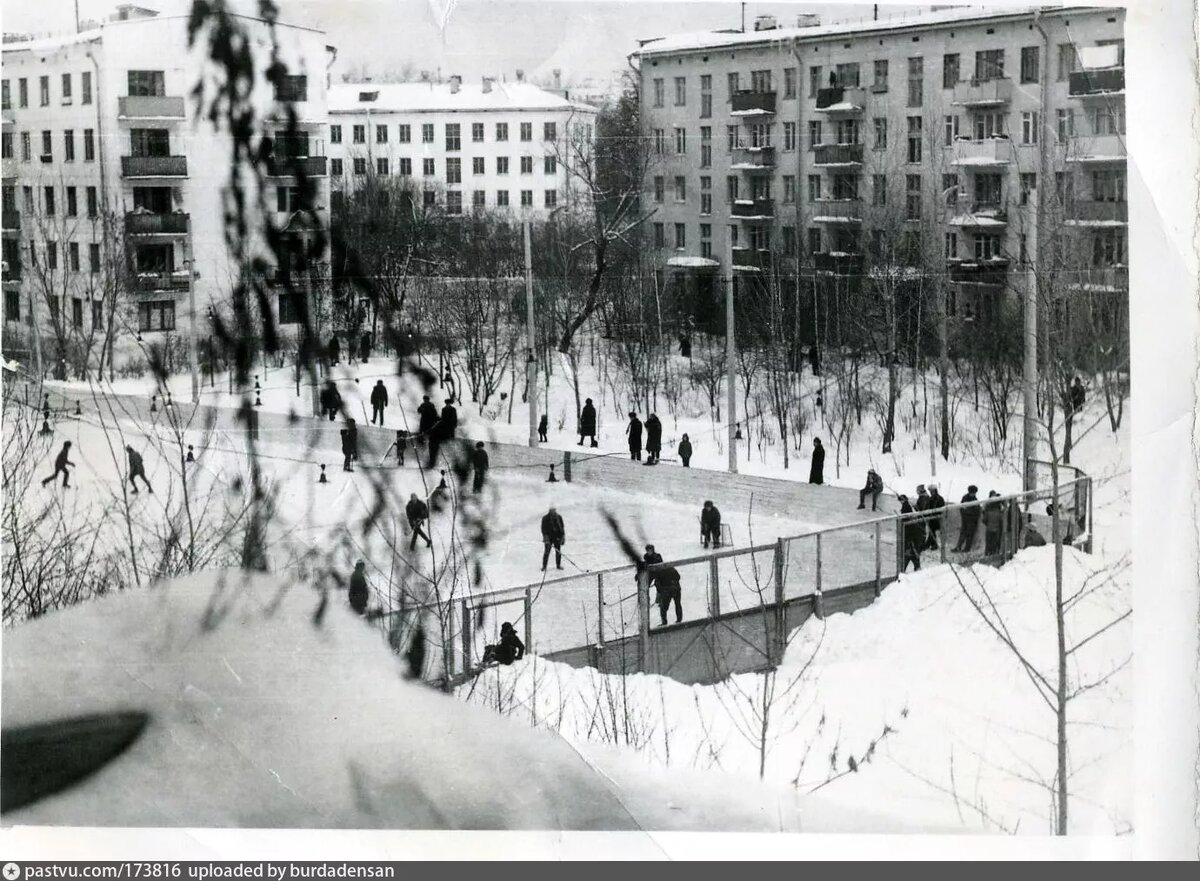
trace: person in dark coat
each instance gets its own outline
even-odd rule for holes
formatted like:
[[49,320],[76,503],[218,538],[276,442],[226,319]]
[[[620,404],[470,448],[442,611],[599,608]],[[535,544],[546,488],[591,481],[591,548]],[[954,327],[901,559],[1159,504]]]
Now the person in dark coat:
[[555,553],[556,568],[562,570],[562,560],[561,549],[565,539],[565,525],[563,519],[554,507],[550,507],[547,513],[541,520],[541,534],[544,548],[541,571],[546,569],[552,547]]
[[410,542],[410,551],[414,550],[418,537],[426,541],[427,547],[431,547],[431,538],[423,531],[422,527],[429,517],[429,510],[427,504],[418,497],[416,493],[412,493],[405,507],[405,512],[412,535]]
[[417,410],[419,421],[418,430],[420,435],[428,440],[434,427],[438,420],[438,412],[436,406],[431,403],[429,396],[426,395]]
[[700,519],[703,548],[708,548],[711,540],[713,548],[719,548],[721,544],[721,513],[711,500],[706,500],[703,504]]
[[368,362],[371,349],[371,336],[369,332],[362,334],[359,349],[359,353],[360,361],[364,364]]
[[662,626],[667,626],[667,610],[673,602],[675,609],[675,622],[679,624],[682,620],[681,597],[681,577],[677,569],[672,566],[667,566],[651,573],[650,578],[656,589],[656,603],[659,608]]
[[537,429],[538,430],[539,442],[548,442],[548,417],[544,412],[541,416]]
[[[960,510],[960,516],[961,520],[959,537],[953,550],[957,553],[969,552],[974,544],[982,510],[977,504],[970,507],[965,507]],[[977,496],[978,488],[974,485],[970,485],[967,492],[961,499],[960,504],[967,505],[978,501]]]
[[982,517],[985,534],[985,555],[992,556],[1000,554],[1003,538],[1005,512],[1003,503],[991,500],[999,498],[999,493],[990,490],[988,495],[989,501],[983,506]]
[[341,443],[341,448],[344,459],[343,471],[347,472],[352,472],[353,448],[348,429],[340,429]]
[[475,449],[472,455],[472,462],[474,469],[473,491],[477,493],[481,492],[483,488],[486,474],[489,467],[489,457],[485,448],[484,442],[480,441],[475,444]]
[[136,482],[136,478],[140,476],[149,493],[153,495],[153,490],[144,472],[144,464],[142,456],[138,453],[130,446],[126,446],[126,450],[129,464],[129,481],[135,494],[139,492]]
[[445,441],[452,440],[455,436],[458,420],[457,410],[453,405],[453,398],[447,398],[441,412],[436,428],[436,432],[440,440]]
[[524,644],[517,635],[514,626],[509,622],[505,622],[501,625],[500,640],[496,645],[485,646],[483,659],[485,663],[492,661],[505,665],[510,665],[515,661],[521,660],[526,652]]
[[402,468],[405,464],[405,457],[408,445],[408,432],[403,430],[398,430],[396,434],[395,447],[398,459],[398,463]]
[[[925,541],[925,533],[924,524],[920,517],[910,517],[903,522],[902,532],[904,545],[903,552],[904,557],[902,571],[907,571],[909,563],[914,564],[914,570],[917,571],[921,568],[920,553]],[[914,509],[910,504],[907,496],[903,495],[898,497],[901,502],[900,515],[914,514]]]
[[690,460],[693,454],[693,450],[692,445],[686,432],[677,447],[678,454],[682,462],[683,467],[687,468],[690,467]]
[[662,426],[661,422],[656,415],[652,413],[645,422],[646,438],[646,449],[648,456],[646,464],[654,465],[658,463],[661,450]]
[[372,415],[371,424],[375,425],[378,418],[378,424],[382,426],[384,423],[384,409],[388,404],[388,392],[382,380],[378,380],[370,395],[370,402],[372,406]]
[[427,642],[423,628],[419,623],[414,632],[405,655],[409,670],[410,677],[414,679],[421,679],[423,674],[427,647]]
[[340,361],[340,343],[337,335],[332,335],[328,345],[328,357],[332,365],[337,365]]
[[690,359],[692,356],[692,344],[689,336],[685,334],[681,334],[679,337],[679,343],[680,349],[679,353],[682,357]]
[[1086,393],[1081,381],[1080,377],[1076,376],[1069,390],[1068,396],[1069,406],[1068,415],[1074,415],[1079,413],[1084,407],[1086,400]]
[[941,511],[946,505],[945,499],[941,496],[936,485],[931,484],[929,488],[929,499],[927,507],[929,513],[927,531],[928,535],[926,545],[927,549],[935,550],[939,549],[938,538],[942,525],[942,516]]
[[820,439],[816,437],[813,442],[813,450],[811,460],[809,482],[812,484],[823,484],[823,469],[825,454],[824,448]]
[[628,437],[628,444],[632,461],[641,461],[642,441],[642,434],[643,424],[637,417],[636,413],[630,412],[629,416],[630,420],[626,433]]
[[596,438],[597,424],[597,417],[596,410],[591,399],[587,398],[580,414],[579,427],[580,440],[578,445],[584,445],[584,438],[590,438],[591,447],[597,447],[598,443]]
[[815,344],[808,349],[808,359],[813,376],[820,376],[820,357],[818,348]]
[[1038,547],[1047,546],[1047,541],[1036,528],[1033,523],[1031,514],[1025,514],[1023,517],[1023,525],[1020,542],[1020,548]]
[[40,483],[44,486],[54,481],[60,472],[63,474],[63,488],[69,488],[69,467],[75,467],[75,464],[69,460],[70,449],[72,445],[71,441],[65,441],[64,444],[54,462],[54,472]]
[[872,511],[877,511],[877,505],[878,499],[883,490],[884,486],[881,476],[871,467],[868,471],[865,487],[860,491],[860,502],[857,509],[864,509],[866,496],[870,495],[872,502]]
[[656,550],[655,546],[652,544],[647,544],[645,547],[645,552],[643,556],[643,561],[646,565],[650,565],[663,562],[663,557]]
[[358,433],[355,418],[351,417],[347,421],[347,429],[351,451],[353,461],[357,462],[359,458]]
[[[924,512],[928,510],[930,506],[930,499],[925,485],[918,485],[917,489],[918,497],[914,507],[916,512]],[[927,522],[927,518],[919,518],[923,523]]]
[[319,402],[322,409],[322,415],[327,415],[330,422],[334,421],[337,414],[341,407],[342,403],[340,394],[337,390],[335,383],[331,380],[326,380],[325,386],[323,387],[319,397]]
[[365,562],[360,560],[356,565],[349,582],[349,603],[353,611],[360,615],[366,614],[369,597],[369,592],[365,572]]

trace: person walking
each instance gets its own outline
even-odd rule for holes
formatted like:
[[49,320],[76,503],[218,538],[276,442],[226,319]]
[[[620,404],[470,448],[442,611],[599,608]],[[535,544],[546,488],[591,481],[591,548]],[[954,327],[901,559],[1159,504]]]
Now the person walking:
[[478,494],[482,491],[489,466],[489,457],[486,451],[484,442],[478,441],[475,446],[475,449],[472,455],[472,462],[474,469],[473,491]]
[[1086,401],[1086,392],[1079,376],[1075,376],[1068,395],[1069,405],[1068,415],[1073,416],[1082,411]]
[[543,443],[548,442],[548,417],[544,412],[540,418],[537,430],[538,430],[539,442]]
[[349,581],[349,603],[352,610],[361,616],[366,614],[369,597],[369,591],[365,571],[365,562],[359,559]]
[[681,440],[678,445],[677,450],[679,456],[685,469],[690,467],[690,460],[693,454],[693,449],[688,434],[684,433]]
[[[914,571],[919,571],[921,567],[920,553],[925,541],[925,533],[923,521],[918,517],[909,517],[904,520],[902,529],[903,541],[903,563],[902,572],[906,571],[910,562],[914,565]],[[900,515],[911,515],[915,513],[906,495],[900,495],[899,499],[901,503]]]
[[353,417],[349,417],[347,421],[347,429],[350,445],[352,460],[356,462],[359,460],[359,456],[358,435],[356,422]]
[[384,409],[388,404],[388,392],[381,378],[372,390],[370,397],[370,402],[372,406],[372,415],[371,424],[375,426],[377,418],[380,426],[384,425]]
[[656,602],[660,612],[661,626],[667,626],[667,612],[673,602],[675,610],[675,623],[681,623],[682,619],[681,596],[681,579],[680,574],[674,566],[666,566],[651,573],[650,578],[656,589]]
[[337,365],[340,361],[340,343],[336,334],[331,336],[328,346],[328,357],[332,365]]
[[340,430],[341,442],[341,449],[343,454],[344,460],[343,468],[344,472],[352,472],[353,448],[348,429],[344,428]]
[[70,449],[72,445],[71,441],[65,441],[61,449],[54,462],[54,472],[48,477],[42,480],[42,485],[44,486],[54,481],[60,472],[63,474],[63,488],[69,488],[69,467],[75,467],[75,463],[71,462],[69,458],[70,453]]
[[591,398],[587,398],[580,414],[579,427],[580,440],[578,445],[583,446],[585,438],[590,438],[590,447],[598,447],[598,442],[596,438],[597,428],[597,414]]
[[809,480],[810,484],[823,484],[823,471],[825,451],[820,438],[814,438]]
[[319,402],[323,416],[328,416],[329,421],[334,421],[337,413],[341,408],[342,403],[340,394],[337,389],[335,383],[331,380],[327,379],[319,395]]
[[412,534],[409,547],[410,551],[415,550],[417,539],[421,537],[426,543],[427,547],[431,547],[431,540],[429,536],[422,528],[429,518],[429,510],[427,505],[416,493],[412,493],[405,507],[405,514]]
[[636,461],[641,461],[643,424],[638,418],[635,412],[629,412],[630,421],[626,431],[631,460]]
[[143,457],[127,444],[126,449],[129,466],[129,474],[128,478],[132,488],[132,492],[136,494],[139,492],[136,482],[136,478],[140,476],[149,493],[153,495],[153,489],[145,475]]
[[974,485],[969,485],[967,493],[962,496],[960,504],[966,506],[960,509],[960,532],[953,551],[957,553],[970,552],[974,544],[981,513],[980,507],[976,504],[978,488]]
[[1005,513],[1003,503],[993,499],[999,499],[999,493],[990,490],[988,496],[989,501],[983,505],[982,519],[984,524],[985,540],[985,555],[990,557],[1000,553],[1002,544]]
[[652,413],[645,422],[647,460],[645,464],[651,465],[658,464],[661,451],[662,425],[656,414]]
[[544,549],[542,561],[542,571],[546,570],[552,547],[555,553],[556,569],[563,569],[561,549],[565,539],[565,525],[563,519],[553,506],[548,511],[541,520],[541,533]]
[[864,488],[860,492],[860,501],[857,509],[864,509],[866,496],[870,495],[872,502],[872,511],[877,511],[877,505],[878,499],[883,489],[883,482],[881,477],[873,468],[869,468]]
[[454,440],[458,422],[458,414],[456,409],[453,405],[453,398],[446,398],[436,428],[439,439],[443,442]]
[[946,505],[945,499],[940,494],[937,485],[931,484],[929,488],[930,493],[929,497],[928,512],[929,510],[927,549],[935,550],[939,549],[938,537],[942,527],[942,510]]
[[808,359],[813,377],[820,376],[820,357],[818,348],[815,344],[808,349]]
[[707,549],[711,542],[713,548],[721,548],[721,513],[711,500],[705,500],[700,516],[701,532],[703,547]]
[[405,457],[408,444],[408,432],[404,430],[398,430],[396,434],[396,440],[394,445],[397,452],[398,463],[402,468],[405,464]]
[[438,412],[436,406],[432,404],[430,397],[426,395],[417,410],[419,422],[418,428],[419,436],[424,438],[428,441],[434,427],[438,420]]

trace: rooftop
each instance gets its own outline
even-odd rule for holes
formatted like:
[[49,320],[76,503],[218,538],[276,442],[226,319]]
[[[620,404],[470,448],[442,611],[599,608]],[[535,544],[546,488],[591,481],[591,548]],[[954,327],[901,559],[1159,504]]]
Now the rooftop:
[[[494,81],[486,93],[482,83],[462,83],[455,92],[451,83],[344,83],[331,86],[328,93],[329,113],[382,112],[408,112],[510,110],[579,110],[585,112],[596,112],[595,107],[566,99],[530,83],[509,83]],[[374,99],[364,99],[369,94],[375,95]]]

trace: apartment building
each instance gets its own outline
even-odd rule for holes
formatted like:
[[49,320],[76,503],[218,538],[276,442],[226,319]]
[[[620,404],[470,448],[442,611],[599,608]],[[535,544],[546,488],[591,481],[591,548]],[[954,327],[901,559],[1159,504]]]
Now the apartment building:
[[[7,346],[32,362],[43,355],[46,371],[77,360],[82,345],[91,364],[99,357],[100,341],[109,336],[115,364],[143,357],[146,344],[182,345],[188,336],[194,303],[200,337],[209,334],[208,309],[221,309],[242,272],[228,251],[223,221],[231,158],[231,140],[205,120],[198,119],[191,93],[205,61],[187,47],[187,18],[122,6],[116,17],[82,33],[3,44],[3,189],[4,329]],[[278,90],[262,78],[251,96],[268,135],[284,133],[287,108],[295,110],[300,136],[276,137],[267,196],[280,224],[286,227],[298,166],[317,182],[318,204],[328,209],[328,175],[319,147],[326,122],[326,70],[331,57],[322,32],[278,23],[275,27],[282,59],[292,74]],[[260,37],[254,48],[261,71],[270,62],[267,24],[248,18],[243,23]],[[298,305],[277,294],[274,305],[283,323],[298,321]],[[121,276],[119,296],[105,299],[106,279]]]
[[711,288],[726,266],[737,281],[789,263],[814,277],[858,277],[904,250],[944,249],[948,311],[968,320],[1028,283],[1039,240],[1071,238],[1081,269],[1072,276],[1080,288],[1123,296],[1127,290],[1123,10],[1091,7],[992,11],[958,8],[907,18],[822,26],[806,15],[797,27],[778,27],[773,20],[758,21],[755,31],[685,34],[644,41],[637,52],[644,123],[655,163],[646,186],[659,271],[677,285]]
[[370,175],[409,177],[421,191],[425,207],[441,207],[450,215],[463,215],[478,209],[506,209],[522,216],[545,217],[578,188],[578,181],[566,168],[575,146],[594,144],[596,109],[524,82],[506,83],[487,77],[479,83],[465,83],[453,76],[447,83],[341,84],[330,87],[328,142],[331,180],[335,189],[350,189]]

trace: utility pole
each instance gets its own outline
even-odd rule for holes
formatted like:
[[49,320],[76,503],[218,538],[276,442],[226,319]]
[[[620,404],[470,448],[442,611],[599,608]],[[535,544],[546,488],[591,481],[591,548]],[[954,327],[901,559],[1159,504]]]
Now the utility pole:
[[[318,383],[321,345],[319,331],[317,310],[313,294],[312,272],[316,265],[310,262],[310,232],[306,230],[303,236],[304,258],[303,278],[304,282],[306,309],[309,324],[305,328],[311,327],[311,347],[308,353],[313,360],[314,375],[310,388],[311,410],[314,417],[321,416]],[[299,382],[302,366],[297,363],[297,382]]]
[[199,404],[199,396],[200,388],[197,343],[195,287],[194,245],[193,247],[191,224],[189,215],[187,225],[187,242],[186,249],[187,257],[184,262],[187,269],[189,308],[189,363],[191,378],[192,404]]
[[1034,238],[1033,257],[1027,274],[1024,301],[1023,401],[1023,489],[1029,491],[1035,489],[1035,478],[1031,460],[1037,456],[1037,436],[1036,431],[1038,368],[1038,279],[1035,266],[1038,256],[1038,234],[1040,218],[1040,195],[1041,187],[1039,182],[1039,192],[1034,201],[1035,215],[1032,227]]
[[527,359],[526,373],[529,428],[528,445],[535,448],[539,445],[537,427],[538,421],[536,400],[537,396],[536,382],[537,378],[537,369],[535,354],[533,287],[531,249],[531,220],[526,218],[523,224],[525,273],[526,279]]
[[737,453],[736,384],[736,352],[734,306],[734,285],[732,243],[727,250],[726,294],[726,370],[727,404],[728,460],[728,471],[734,474],[738,472]]

